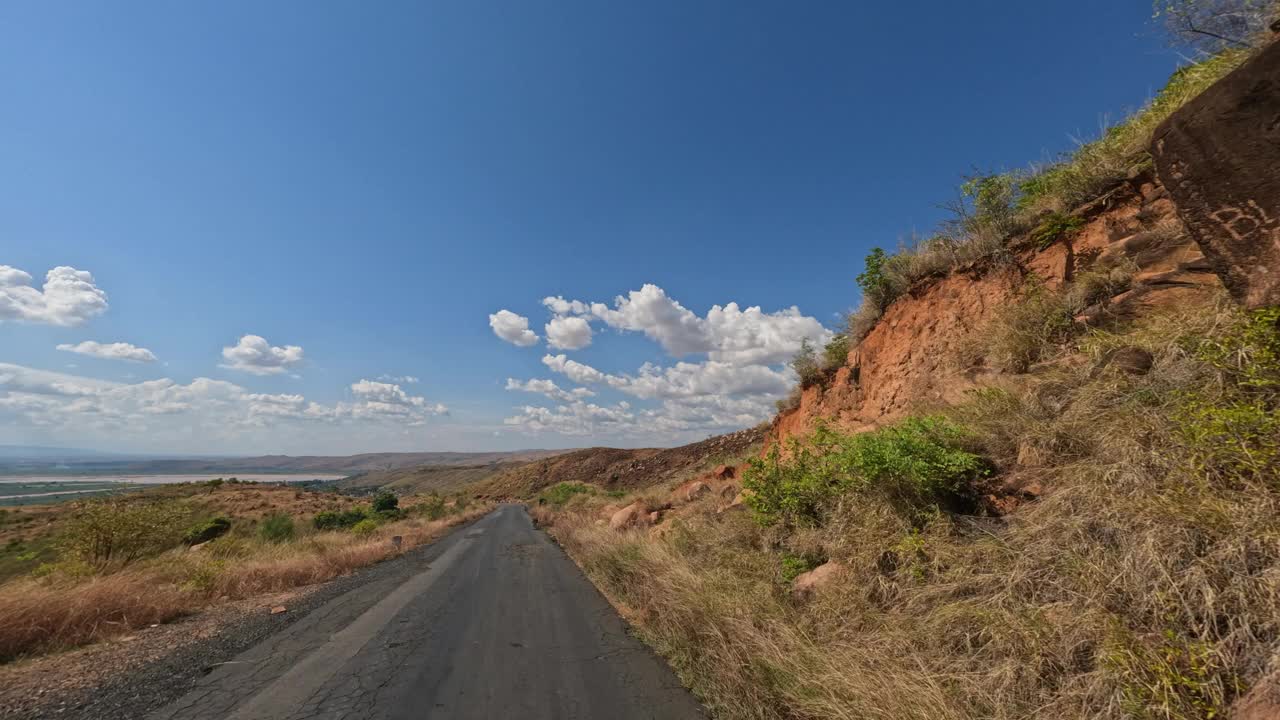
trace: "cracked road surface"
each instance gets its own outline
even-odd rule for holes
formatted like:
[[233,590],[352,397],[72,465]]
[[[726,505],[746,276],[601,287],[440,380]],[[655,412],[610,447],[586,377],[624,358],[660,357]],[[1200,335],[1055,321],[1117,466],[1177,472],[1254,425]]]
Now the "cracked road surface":
[[337,597],[237,657],[208,671],[190,692],[148,717],[158,720],[228,720],[470,718],[556,719],[571,718],[703,718],[702,710],[661,659],[628,634],[624,623],[566,555],[533,525],[522,506],[504,505],[479,521],[416,553],[412,575],[369,583]]

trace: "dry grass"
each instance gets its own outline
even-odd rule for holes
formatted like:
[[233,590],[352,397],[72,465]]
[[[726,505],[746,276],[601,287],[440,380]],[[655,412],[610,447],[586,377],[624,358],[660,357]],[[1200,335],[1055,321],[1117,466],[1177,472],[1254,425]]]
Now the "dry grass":
[[218,539],[196,554],[181,548],[106,575],[73,561],[61,564],[40,578],[26,578],[0,585],[0,660],[86,644],[195,612],[211,604],[271,593],[330,580],[397,554],[389,538],[400,534],[405,549],[434,540],[454,525],[470,521],[490,511],[488,506],[478,506],[441,520],[409,519],[382,525],[371,536],[358,536],[349,532],[323,532],[306,535],[293,542],[275,543],[232,537]]
[[[1026,719],[1127,718],[1186,719],[1224,716],[1231,702],[1266,672],[1280,637],[1280,500],[1266,478],[1239,475],[1226,483],[1196,467],[1175,418],[1189,396],[1212,400],[1225,389],[1220,374],[1194,354],[1195,338],[1214,337],[1236,317],[1229,306],[1178,309],[1121,334],[1094,333],[1079,343],[1089,362],[1036,371],[1003,390],[986,393],[950,411],[974,430],[1008,479],[1037,479],[1049,492],[1003,519],[939,515],[917,533],[883,504],[865,499],[832,507],[824,527],[799,531],[760,527],[745,513],[715,514],[711,500],[691,507],[665,533],[612,532],[596,523],[596,508],[589,499],[560,514],[544,513],[543,523],[720,718]],[[807,603],[791,600],[783,573],[783,558],[799,555],[835,559],[849,569]],[[1098,365],[1110,348],[1140,346],[1156,356],[1152,372],[1137,377]],[[1029,464],[1017,465],[1018,448],[1031,442],[1044,450]]]

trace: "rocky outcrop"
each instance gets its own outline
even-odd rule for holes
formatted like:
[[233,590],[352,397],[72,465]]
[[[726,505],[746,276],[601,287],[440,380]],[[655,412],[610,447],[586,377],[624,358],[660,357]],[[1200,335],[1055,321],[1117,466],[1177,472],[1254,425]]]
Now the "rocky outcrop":
[[1178,213],[1233,297],[1249,308],[1280,304],[1280,172],[1280,43],[1274,43],[1174,113],[1155,131],[1152,152],[1158,174],[1176,203]]
[[609,527],[614,530],[621,530],[633,527],[642,527],[650,525],[654,522],[649,508],[642,502],[635,502],[615,512],[609,520]]
[[849,432],[869,429],[902,416],[912,408],[959,401],[969,389],[992,383],[1000,371],[967,357],[974,338],[1004,306],[1017,301],[1027,279],[1033,277],[1043,286],[1055,290],[1108,268],[1122,268],[1128,279],[1084,311],[1077,321],[1090,324],[1144,313],[1157,306],[1172,305],[1217,290],[1222,286],[1196,242],[1186,234],[1166,191],[1152,172],[1137,172],[1099,199],[1073,212],[1084,221],[1078,231],[1043,248],[1015,241],[1013,262],[976,264],[957,269],[945,277],[924,280],[890,305],[875,326],[850,353],[846,364],[824,385],[815,385],[803,391],[798,407],[778,415],[770,431],[770,443],[809,433],[818,418]]
[[820,565],[812,570],[802,573],[794,579],[792,587],[792,595],[796,600],[801,600],[811,596],[821,588],[831,583],[844,570],[844,566],[839,563],[832,561]]

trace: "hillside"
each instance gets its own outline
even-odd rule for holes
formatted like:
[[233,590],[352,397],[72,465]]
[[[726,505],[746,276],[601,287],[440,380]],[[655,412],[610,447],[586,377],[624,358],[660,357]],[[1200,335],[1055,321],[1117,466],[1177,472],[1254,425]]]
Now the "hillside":
[[630,490],[660,485],[721,463],[735,461],[759,446],[765,437],[764,428],[756,427],[716,437],[679,447],[662,449],[651,448],[641,449],[590,448],[527,463],[505,471],[473,487],[470,491],[483,498],[498,499],[531,497],[543,489],[562,482],[592,484],[609,490]]
[[1253,47],[1225,47],[1180,71],[1142,112],[1048,168],[971,178],[960,190],[969,205],[930,239],[892,254],[874,251],[858,278],[865,300],[842,337],[793,363],[802,382],[768,428],[765,452],[740,473],[696,477],[667,493],[650,487],[623,497],[583,489],[547,495],[534,514],[718,717],[987,719],[1264,720],[1280,717],[1280,219],[1280,41],[1262,31]]
[[465,490],[496,475],[522,467],[538,460],[512,460],[472,465],[426,465],[358,473],[334,482],[335,487],[348,491],[371,491],[375,489],[386,489],[401,494],[420,494],[431,493],[446,494]]

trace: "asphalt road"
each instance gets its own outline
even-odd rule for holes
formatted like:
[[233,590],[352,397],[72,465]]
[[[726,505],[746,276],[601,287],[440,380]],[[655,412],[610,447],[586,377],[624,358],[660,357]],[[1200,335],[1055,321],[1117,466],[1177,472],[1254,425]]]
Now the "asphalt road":
[[505,505],[461,532],[453,533],[412,558],[414,573],[364,584],[335,598],[233,659],[212,669],[186,695],[149,716],[155,719],[279,720],[325,718],[488,718],[524,720],[582,718],[704,718],[698,702],[681,686],[666,664],[626,631],[625,623],[560,549],[533,526],[522,506]]

